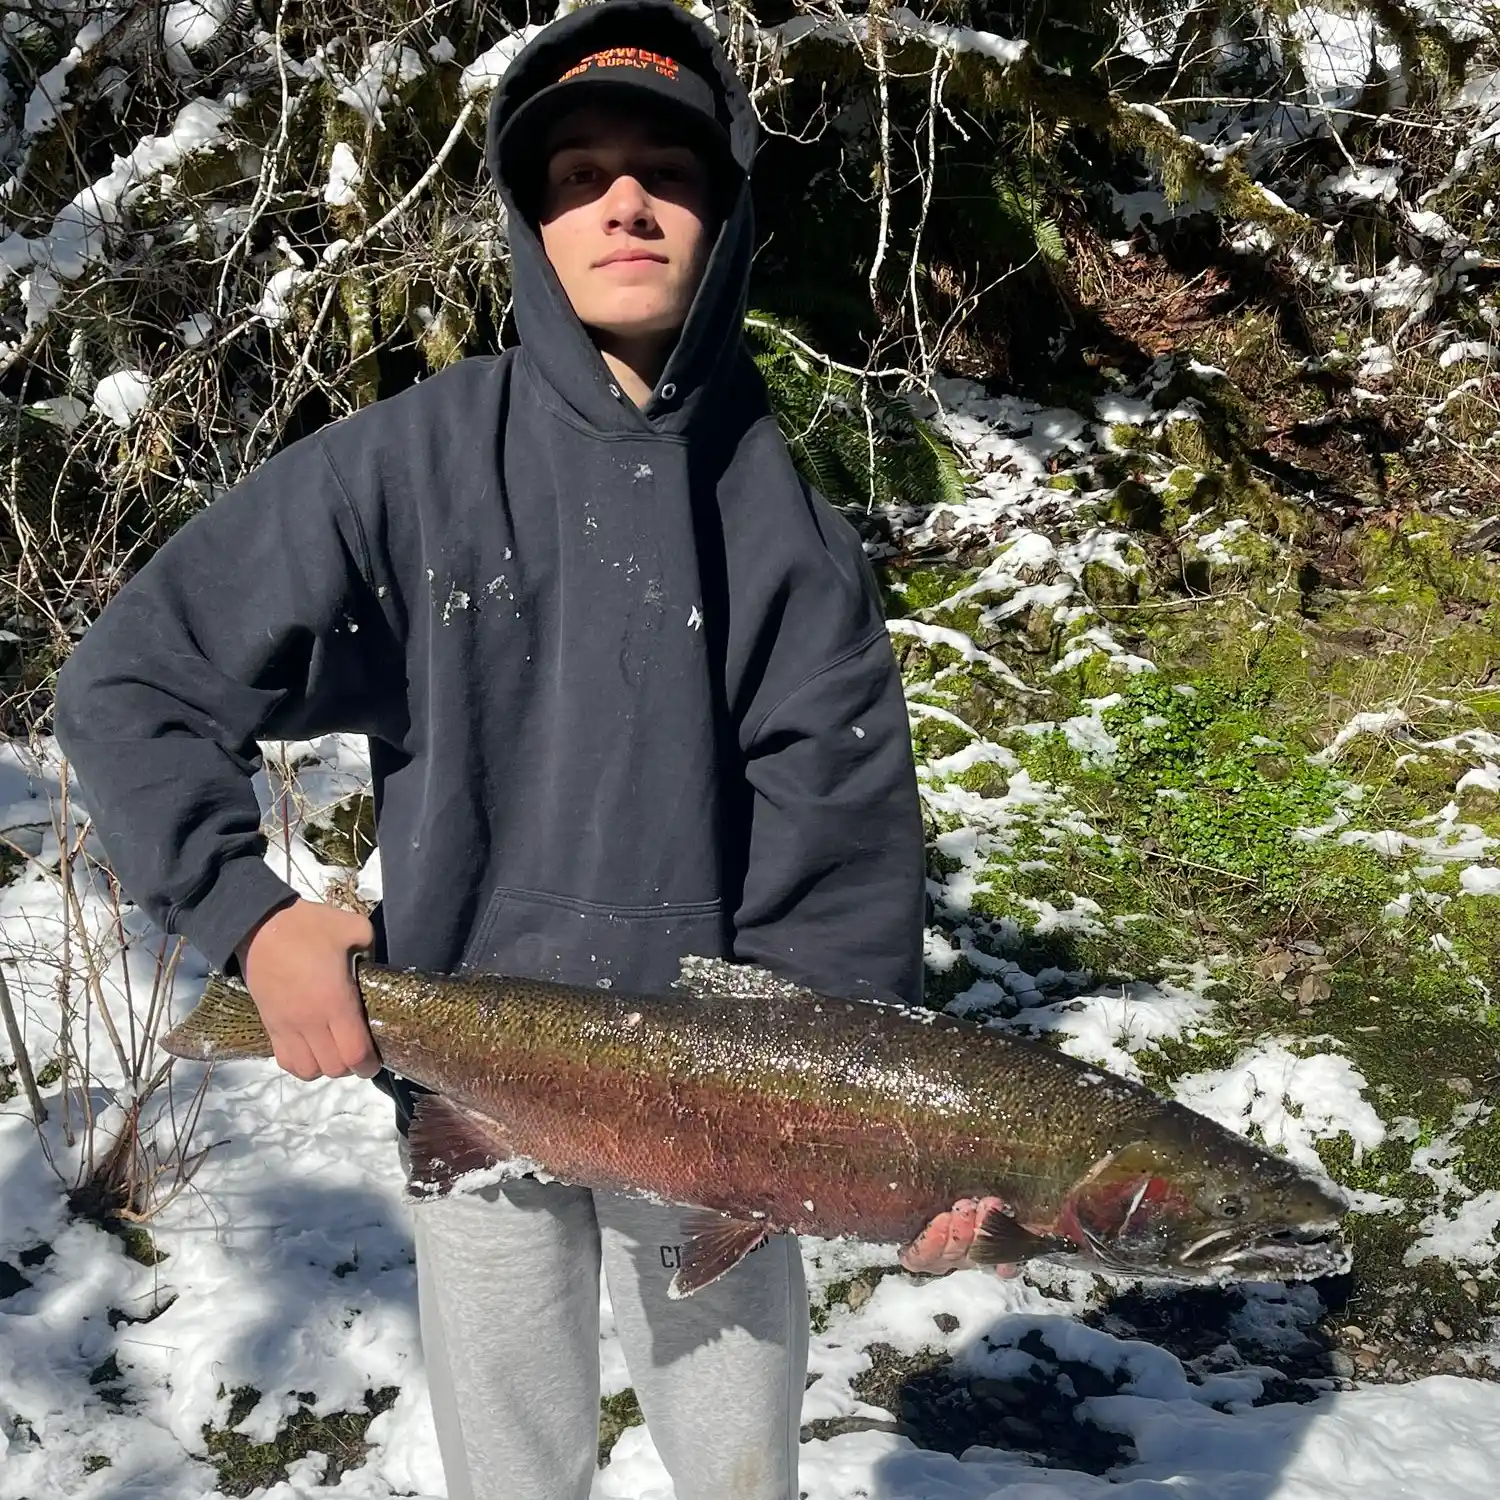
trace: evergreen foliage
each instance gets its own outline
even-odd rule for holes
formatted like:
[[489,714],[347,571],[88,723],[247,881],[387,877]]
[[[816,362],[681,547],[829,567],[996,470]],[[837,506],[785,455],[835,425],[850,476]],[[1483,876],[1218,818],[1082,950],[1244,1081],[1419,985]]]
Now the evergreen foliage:
[[952,447],[929,425],[917,418],[908,402],[884,393],[876,383],[817,354],[797,324],[752,311],[745,332],[795,462],[805,478],[832,501],[853,507],[898,504],[960,503],[964,494],[964,479]]

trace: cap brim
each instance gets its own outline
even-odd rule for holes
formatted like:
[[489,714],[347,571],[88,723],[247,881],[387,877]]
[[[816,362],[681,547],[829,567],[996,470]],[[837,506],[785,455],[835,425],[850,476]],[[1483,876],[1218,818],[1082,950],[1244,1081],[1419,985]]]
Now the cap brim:
[[497,142],[502,168],[508,185],[515,189],[514,170],[523,165],[516,156],[529,145],[536,154],[524,165],[533,169],[542,164],[546,133],[562,118],[580,108],[602,104],[621,109],[672,118],[683,126],[683,141],[708,155],[715,165],[741,172],[734,159],[728,133],[716,118],[632,79],[585,78],[551,84],[523,102],[502,128]]

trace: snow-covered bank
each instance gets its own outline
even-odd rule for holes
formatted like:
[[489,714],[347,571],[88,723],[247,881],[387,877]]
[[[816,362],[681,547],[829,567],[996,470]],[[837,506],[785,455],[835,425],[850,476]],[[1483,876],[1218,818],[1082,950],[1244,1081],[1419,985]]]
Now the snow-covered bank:
[[[387,1104],[358,1081],[301,1086],[258,1064],[219,1069],[205,1115],[205,1139],[224,1139],[187,1195],[153,1227],[162,1262],[150,1268],[126,1259],[117,1240],[88,1224],[67,1224],[28,1123],[13,1102],[0,1111],[0,1261],[46,1243],[52,1254],[22,1272],[31,1285],[0,1300],[0,1498],[65,1494],[75,1500],[193,1500],[216,1493],[214,1470],[203,1461],[202,1424],[222,1422],[232,1390],[253,1385],[263,1396],[240,1429],[264,1441],[311,1391],[317,1413],[362,1409],[366,1391],[398,1386],[396,1402],[368,1426],[369,1459],[329,1487],[311,1456],[267,1500],[383,1500],[390,1495],[443,1495],[415,1327],[414,1274]],[[1095,1369],[1104,1394],[1067,1393],[1081,1422],[1122,1436],[1131,1455],[1105,1476],[1042,1464],[1015,1450],[924,1451],[886,1430],[855,1431],[804,1443],[802,1481],[808,1500],[1067,1500],[1108,1495],[1225,1500],[1389,1500],[1442,1490],[1460,1500],[1488,1498],[1500,1455],[1500,1385],[1440,1376],[1403,1386],[1331,1391],[1311,1401],[1256,1406],[1268,1373],[1251,1366],[1201,1377],[1166,1351],[1078,1324],[1082,1300],[969,1271],[935,1282],[888,1276],[856,1312],[840,1307],[815,1339],[804,1419],[891,1417],[851,1392],[872,1346],[950,1351],[960,1372],[1002,1384],[1039,1364],[1018,1346],[1033,1333],[1061,1358]],[[670,1500],[671,1490],[644,1429],[626,1429],[595,1486],[597,1500]],[[601,1357],[607,1394],[627,1383],[605,1304]],[[835,1247],[807,1246],[815,1288],[851,1264]]]
[[[19,1094],[0,1111],[0,1354],[0,1500],[62,1494],[82,1500],[192,1500],[217,1493],[204,1430],[223,1428],[238,1392],[259,1393],[237,1408],[237,1432],[267,1443],[299,1412],[319,1417],[382,1406],[364,1433],[369,1452],[332,1483],[315,1448],[262,1493],[277,1500],[443,1495],[417,1335],[410,1237],[388,1101],[358,1080],[301,1085],[262,1063],[236,1063],[211,1074],[195,1143],[216,1143],[190,1186],[150,1223],[157,1263],[130,1258],[119,1237],[71,1216]],[[1110,1311],[1116,1290],[1071,1272],[1007,1281],[974,1271],[938,1280],[870,1274],[891,1252],[809,1241],[804,1248],[818,1316],[804,1408],[803,1486],[808,1500],[980,1500],[1172,1495],[1232,1500],[1375,1499],[1421,1493],[1436,1473],[1455,1497],[1486,1495],[1500,1452],[1500,1384],[1438,1375],[1401,1386],[1359,1387],[1330,1359],[1304,1358],[1301,1382],[1286,1380],[1280,1356],[1307,1348],[1321,1306],[1311,1289],[1250,1288],[1220,1347],[1187,1357],[1144,1340]],[[967,1006],[982,1015],[997,996],[1024,1002],[1004,1023],[1060,1031],[1068,1048],[1132,1071],[1161,1043],[1190,1035],[1209,1019],[1208,972],[1126,987],[1080,986],[994,958],[970,940],[966,959],[989,971]],[[1345,1129],[1376,1147],[1384,1128],[1345,1059],[1332,1050],[1306,1058],[1265,1046],[1235,1067],[1182,1075],[1174,1088],[1196,1106],[1312,1162],[1318,1138]],[[8,969],[37,1057],[56,1046],[52,990],[61,913],[47,835],[35,856],[0,893],[0,925],[37,941],[31,957]],[[671,1489],[644,1429],[626,1428],[595,1485],[596,1500],[670,1500]],[[301,765],[307,812],[360,784],[359,744],[333,739],[288,748]],[[24,841],[52,791],[49,756],[9,767],[3,823]],[[931,1411],[975,1400],[988,1404],[982,1442],[926,1448],[890,1428],[902,1417],[925,1443],[935,1442]],[[603,1292],[601,1365],[606,1396],[629,1385]],[[44,1139],[66,1177],[70,1163],[55,1086]],[[335,872],[305,850],[293,860],[311,895]],[[109,913],[103,886],[81,884],[85,913],[100,932]],[[872,1402],[871,1374],[896,1360],[896,1401]],[[203,973],[183,967],[174,1009],[189,1004]],[[140,929],[128,962],[144,969],[155,938]],[[120,995],[125,975],[117,954],[105,982]],[[901,1390],[919,1393],[927,1408],[903,1412]],[[204,1070],[180,1068],[179,1099]],[[1467,1253],[1433,1237],[1429,1254]],[[263,787],[268,814],[285,804]]]

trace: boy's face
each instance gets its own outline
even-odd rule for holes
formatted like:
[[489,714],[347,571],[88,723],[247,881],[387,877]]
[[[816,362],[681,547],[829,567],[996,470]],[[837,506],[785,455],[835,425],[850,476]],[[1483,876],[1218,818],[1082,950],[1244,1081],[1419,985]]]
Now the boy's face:
[[661,338],[681,330],[698,285],[711,244],[708,226],[709,187],[705,162],[670,124],[592,104],[560,117],[542,143],[546,165],[538,225],[543,247],[577,316],[586,327],[620,340]]

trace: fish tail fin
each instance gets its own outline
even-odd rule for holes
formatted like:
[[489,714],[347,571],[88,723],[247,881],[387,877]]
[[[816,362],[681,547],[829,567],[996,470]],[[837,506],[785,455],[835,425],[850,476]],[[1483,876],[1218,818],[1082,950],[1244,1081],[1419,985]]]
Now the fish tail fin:
[[217,974],[210,977],[199,1002],[187,1016],[160,1039],[161,1047],[172,1056],[199,1061],[209,1061],[273,1057],[274,1049],[249,990],[242,982]]

